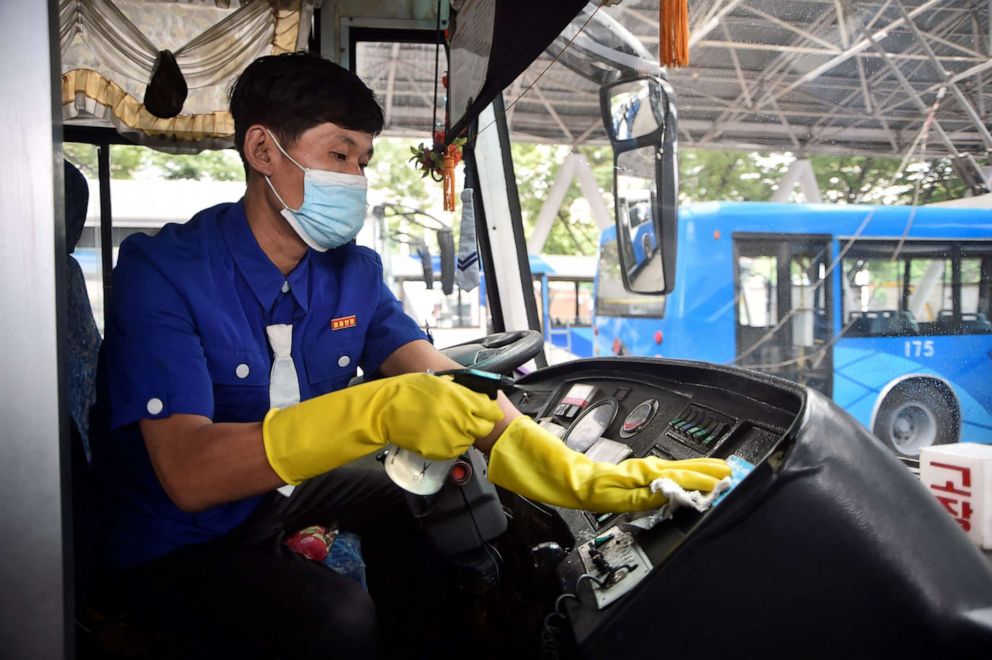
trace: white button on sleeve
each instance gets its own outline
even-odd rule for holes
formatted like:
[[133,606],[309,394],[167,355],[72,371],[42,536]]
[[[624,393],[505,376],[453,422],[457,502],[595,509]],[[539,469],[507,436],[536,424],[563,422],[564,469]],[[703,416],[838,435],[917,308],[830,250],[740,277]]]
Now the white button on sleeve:
[[164,410],[164,405],[161,399],[157,398],[151,398],[147,403],[146,408],[149,414],[156,415],[160,414]]
[[247,377],[250,373],[250,369],[248,365],[244,363],[240,363],[236,368],[235,373],[238,378],[243,379]]
[[338,361],[338,365],[343,368],[348,366],[349,365],[351,361],[349,357],[347,356],[341,356]]

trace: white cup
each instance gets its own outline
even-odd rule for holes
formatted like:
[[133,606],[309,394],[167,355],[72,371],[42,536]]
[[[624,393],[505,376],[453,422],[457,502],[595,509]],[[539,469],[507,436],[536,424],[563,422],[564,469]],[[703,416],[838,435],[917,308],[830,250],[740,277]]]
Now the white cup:
[[386,473],[392,481],[405,490],[418,495],[431,495],[437,493],[442,487],[458,457],[447,460],[437,461],[427,459],[417,453],[390,444],[387,448],[388,453],[384,463]]

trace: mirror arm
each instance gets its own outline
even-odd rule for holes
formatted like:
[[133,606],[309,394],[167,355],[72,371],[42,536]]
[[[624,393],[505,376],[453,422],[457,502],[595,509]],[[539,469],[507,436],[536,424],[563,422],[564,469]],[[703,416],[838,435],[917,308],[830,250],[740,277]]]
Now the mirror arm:
[[663,256],[664,274],[664,293],[669,293],[674,289],[676,257],[676,251],[678,212],[678,144],[677,123],[678,123],[675,91],[666,79],[660,79],[660,83],[666,95],[666,111],[663,138],[662,184],[659,197],[663,232],[662,241],[659,241],[659,250],[663,245],[669,249]]

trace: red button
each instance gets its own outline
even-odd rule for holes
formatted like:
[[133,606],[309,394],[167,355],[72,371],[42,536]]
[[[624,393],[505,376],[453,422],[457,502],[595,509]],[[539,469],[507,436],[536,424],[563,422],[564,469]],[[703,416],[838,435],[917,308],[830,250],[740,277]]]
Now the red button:
[[449,476],[452,482],[460,486],[466,484],[471,479],[472,473],[472,469],[470,465],[463,461],[459,461],[454,464],[449,473]]

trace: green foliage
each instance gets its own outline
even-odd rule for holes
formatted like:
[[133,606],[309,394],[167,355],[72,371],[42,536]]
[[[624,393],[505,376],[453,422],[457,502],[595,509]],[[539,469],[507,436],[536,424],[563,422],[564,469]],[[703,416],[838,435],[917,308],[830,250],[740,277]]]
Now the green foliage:
[[[151,178],[204,180],[219,181],[244,181],[244,170],[240,158],[234,150],[207,151],[194,155],[176,155],[159,152],[145,147],[125,145],[111,145],[110,150],[111,179]],[[90,178],[98,178],[98,164],[97,147],[88,144],[64,143],[64,156],[76,165]]]
[[[562,162],[570,151],[570,147],[557,145],[513,143],[511,149],[525,231],[528,236],[533,232],[537,218],[551,188]],[[580,205],[575,204],[582,195],[577,183],[573,182],[565,196],[542,252],[546,254],[577,255],[594,256],[598,242],[598,230],[588,213],[583,213]],[[579,151],[587,158],[599,187],[605,193],[604,200],[609,208],[613,202],[609,197],[612,186],[612,150],[607,147],[582,147]]]
[[[813,156],[811,160],[824,201],[837,203],[908,204],[922,204],[963,197],[965,193],[965,186],[947,159],[938,159],[925,163],[910,163],[903,171],[899,171],[900,160],[894,158],[853,156]],[[920,188],[916,194],[917,182]]]
[[370,180],[370,187],[386,192],[387,201],[423,209],[431,213],[435,203],[440,207],[441,184],[423,178],[414,164],[409,162],[410,149],[415,147],[415,140],[403,138],[378,138],[374,145],[374,157],[370,163],[366,173]]
[[[938,159],[927,163],[913,162],[900,172],[900,159],[885,157],[815,155],[810,158],[823,201],[830,203],[908,204],[914,203],[914,193],[918,180],[920,185],[916,203],[923,204],[965,196],[965,188],[948,160]],[[732,200],[743,201],[766,201],[771,198],[795,157],[790,153],[735,152],[692,149],[680,150],[680,202]]]
[[729,200],[738,201],[767,201],[773,194],[775,185],[781,180],[791,159],[778,154],[763,154],[756,152],[717,151],[693,149],[684,149],[679,151],[680,202]]
[[[879,157],[819,155],[810,158],[825,203],[911,204],[915,200],[919,204],[962,197],[966,190],[948,160],[936,160],[926,163],[914,162],[900,172],[898,159]],[[684,203],[715,200],[764,201],[770,199],[795,157],[792,153],[772,153],[685,149],[680,151],[680,201]],[[111,146],[111,174],[113,178],[160,178],[226,181],[244,180],[243,165],[234,150],[209,151],[193,156],[168,155],[140,146]],[[407,162],[418,140],[405,138],[377,138],[374,157],[367,171],[372,189],[383,192],[380,199],[423,210],[456,225],[454,217],[441,211],[441,185],[423,176],[414,163]],[[511,148],[526,235],[530,235],[560,166],[572,148],[562,145],[513,143]],[[576,182],[571,183],[543,250],[546,254],[595,255],[599,234]],[[608,208],[612,208],[613,154],[609,146],[584,146],[579,149],[589,162]],[[64,154],[91,178],[98,176],[97,149],[91,145],[66,143]],[[400,219],[389,220],[392,229],[399,228]],[[411,228],[411,233],[421,234],[419,229]]]

